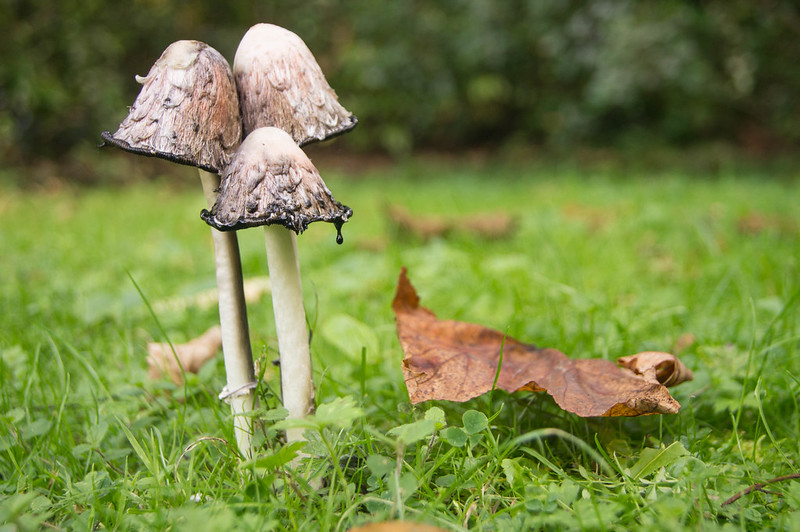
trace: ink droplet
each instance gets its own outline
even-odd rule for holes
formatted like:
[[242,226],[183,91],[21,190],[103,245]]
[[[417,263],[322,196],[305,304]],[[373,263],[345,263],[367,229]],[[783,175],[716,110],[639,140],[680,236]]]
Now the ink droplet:
[[343,242],[343,237],[341,233],[341,230],[343,223],[341,220],[336,220],[334,223],[337,231],[336,241],[340,246]]

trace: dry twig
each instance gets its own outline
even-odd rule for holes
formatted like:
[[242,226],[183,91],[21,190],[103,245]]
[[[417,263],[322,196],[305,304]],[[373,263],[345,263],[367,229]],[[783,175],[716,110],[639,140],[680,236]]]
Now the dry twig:
[[737,493],[722,503],[721,507],[731,504],[744,496],[756,491],[765,492],[764,487],[770,484],[795,479],[800,479],[800,473],[796,473],[778,477],[759,483],[757,483]]

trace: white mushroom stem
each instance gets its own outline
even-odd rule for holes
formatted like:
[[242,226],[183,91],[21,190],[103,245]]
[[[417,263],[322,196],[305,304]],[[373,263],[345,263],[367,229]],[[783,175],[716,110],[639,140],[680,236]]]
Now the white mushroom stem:
[[[222,395],[231,406],[234,424],[234,433],[240,453],[247,458],[252,457],[252,418],[246,415],[255,408],[256,404],[254,389],[255,377],[249,334],[238,240],[235,232],[223,232],[211,228],[214,246],[222,344],[227,380],[227,385]],[[199,170],[203,188],[209,208],[215,203],[220,180],[217,174]]]
[[[302,290],[297,251],[296,233],[278,224],[265,226],[265,238],[280,359],[282,400],[290,418],[302,418],[314,411],[314,388],[312,378],[308,330],[302,296]],[[288,429],[286,436],[288,442],[303,440],[303,429]]]

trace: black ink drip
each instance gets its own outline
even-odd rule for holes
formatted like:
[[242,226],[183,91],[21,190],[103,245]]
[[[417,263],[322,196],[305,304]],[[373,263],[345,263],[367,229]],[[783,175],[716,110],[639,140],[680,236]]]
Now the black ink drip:
[[343,237],[341,233],[342,225],[343,225],[343,221],[339,220],[335,220],[334,223],[335,226],[337,231],[336,241],[339,245],[343,244]]

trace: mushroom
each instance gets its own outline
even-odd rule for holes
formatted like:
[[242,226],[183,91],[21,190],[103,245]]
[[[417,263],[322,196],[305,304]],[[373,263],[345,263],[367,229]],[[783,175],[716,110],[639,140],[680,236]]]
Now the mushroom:
[[[204,210],[200,215],[209,225],[223,231],[255,226],[264,226],[280,360],[282,399],[290,418],[302,418],[314,411],[314,390],[311,369],[309,338],[302,297],[296,238],[311,222],[322,221],[333,223],[337,229],[337,242],[341,243],[341,227],[352,214],[352,210],[335,200],[312,163],[288,133],[275,127],[262,127],[250,133],[238,148],[223,175],[217,201],[210,211]],[[302,429],[293,429],[287,432],[287,441],[302,439]]]
[[[265,224],[265,236],[280,354],[282,399],[290,417],[303,417],[314,410],[314,393],[305,312],[303,307],[296,238],[312,221],[330,221],[337,227],[337,243],[342,243],[341,226],[352,214],[351,210],[335,201],[316,170],[298,146],[328,139],[351,130],[357,123],[356,117],[341,105],[312,54],[300,37],[288,30],[271,24],[257,24],[247,31],[237,48],[233,70],[239,98],[245,139],[223,180],[219,199],[211,211],[201,214],[206,222],[222,230],[228,230]],[[259,133],[250,144],[249,137],[263,127],[273,127],[285,131],[297,146],[289,147],[285,136],[270,130]],[[245,163],[248,152],[260,153],[265,163]],[[289,430],[286,435],[289,441],[302,439],[302,430]],[[276,142],[269,150],[263,145],[267,142]],[[291,182],[299,185],[293,196]]]
[[250,28],[241,40],[235,56],[233,69],[238,90],[245,136],[259,127],[271,126],[280,128],[289,133],[297,144],[301,146],[343,134],[356,126],[358,120],[338,102],[338,97],[330,86],[310,50],[299,36],[288,30],[271,24],[261,23]]
[[[233,152],[241,142],[241,123],[237,93],[230,66],[220,53],[206,44],[198,41],[183,40],[171,44],[158,59],[145,77],[136,77],[142,88],[127,116],[114,134],[103,132],[102,137],[106,143],[136,154],[162,158],[198,168],[205,196],[209,207],[214,204],[220,180],[218,174],[229,162]],[[249,417],[244,414],[254,408],[255,398],[253,390],[256,384],[249,336],[238,242],[235,233],[212,230],[215,257],[223,351],[227,376],[227,385],[220,397],[229,401],[234,417],[234,431],[240,453],[250,457],[252,425]]]

